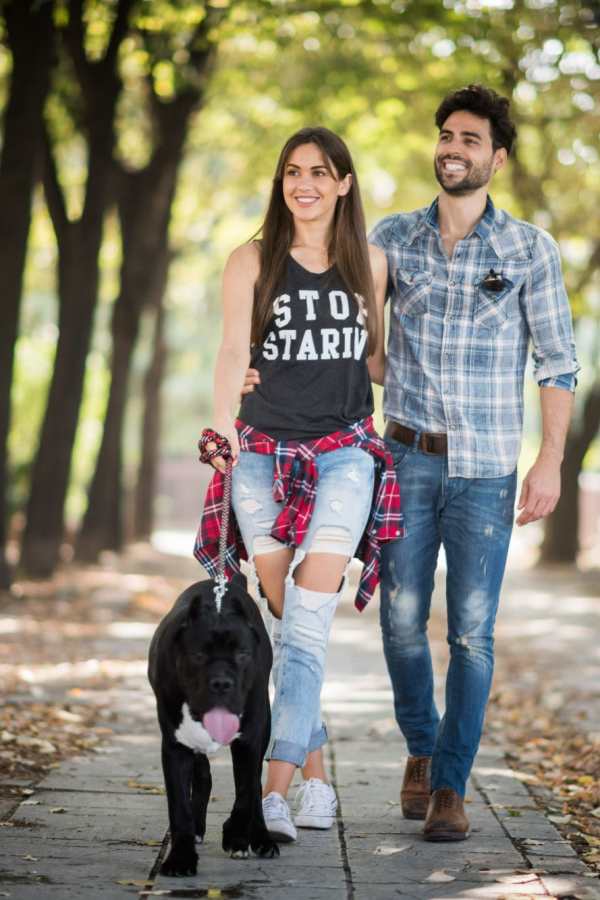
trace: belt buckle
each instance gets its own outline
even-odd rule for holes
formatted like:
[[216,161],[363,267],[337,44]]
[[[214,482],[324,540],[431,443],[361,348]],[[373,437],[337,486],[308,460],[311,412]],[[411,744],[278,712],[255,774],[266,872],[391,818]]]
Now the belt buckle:
[[436,455],[435,442],[435,436],[431,434],[427,433],[422,433],[423,447],[423,452],[429,455]]

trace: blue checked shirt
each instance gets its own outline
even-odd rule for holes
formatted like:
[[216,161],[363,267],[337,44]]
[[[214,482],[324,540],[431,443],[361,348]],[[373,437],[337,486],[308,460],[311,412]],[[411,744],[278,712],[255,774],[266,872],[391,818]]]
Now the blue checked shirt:
[[[437,199],[428,208],[383,219],[370,234],[370,242],[385,250],[389,268],[391,307],[384,395],[384,416],[419,431],[448,434],[448,472],[450,477],[499,477],[513,472],[519,455],[523,420],[523,386],[529,339],[533,349],[534,376],[539,385],[574,389],[577,369],[569,302],[564,287],[557,244],[546,232],[495,208],[489,196],[484,214],[472,232],[457,243],[451,260],[445,254],[439,229]],[[503,280],[502,291],[492,292],[481,284],[492,268]]]

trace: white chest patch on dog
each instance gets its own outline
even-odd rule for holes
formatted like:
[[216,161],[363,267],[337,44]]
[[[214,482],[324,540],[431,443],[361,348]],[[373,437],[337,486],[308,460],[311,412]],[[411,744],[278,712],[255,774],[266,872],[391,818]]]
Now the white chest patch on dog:
[[182,719],[181,723],[175,732],[175,737],[177,741],[195,752],[199,752],[208,755],[214,755],[223,745],[215,741],[200,722],[192,718],[188,704],[184,703],[182,707]]

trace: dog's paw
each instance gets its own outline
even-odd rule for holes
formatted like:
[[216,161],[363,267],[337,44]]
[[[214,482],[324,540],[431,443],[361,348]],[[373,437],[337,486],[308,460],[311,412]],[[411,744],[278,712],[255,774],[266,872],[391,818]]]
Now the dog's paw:
[[241,829],[239,821],[235,822],[231,816],[225,823],[223,827],[222,840],[222,847],[225,853],[230,853],[232,858],[248,858],[249,837],[246,828]]
[[160,871],[162,875],[179,877],[192,876],[196,874],[198,856],[194,850],[189,848],[174,847],[161,867]]
[[266,830],[265,832],[252,837],[251,846],[253,853],[263,858],[272,858],[279,857],[280,853],[279,847]]

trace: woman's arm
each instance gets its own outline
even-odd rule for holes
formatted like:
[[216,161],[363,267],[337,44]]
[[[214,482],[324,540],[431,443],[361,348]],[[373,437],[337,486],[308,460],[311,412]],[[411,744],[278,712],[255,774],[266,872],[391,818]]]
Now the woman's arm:
[[385,337],[384,310],[388,279],[388,268],[385,253],[377,246],[369,245],[369,254],[375,289],[376,310],[377,318],[377,345],[374,353],[368,357],[367,363],[370,376],[372,381],[378,384],[383,384],[386,358],[385,353]]
[[[223,313],[223,332],[215,367],[213,401],[213,428],[229,440],[235,461],[239,453],[239,444],[234,422],[244,378],[250,359],[251,322],[254,297],[254,286],[258,276],[260,264],[258,247],[254,244],[246,244],[234,250],[228,260],[224,270],[222,291]],[[221,458],[216,458],[215,467],[223,470],[225,466]]]

